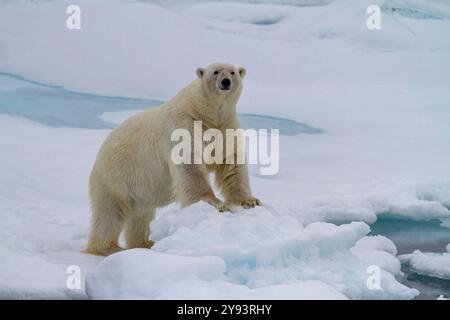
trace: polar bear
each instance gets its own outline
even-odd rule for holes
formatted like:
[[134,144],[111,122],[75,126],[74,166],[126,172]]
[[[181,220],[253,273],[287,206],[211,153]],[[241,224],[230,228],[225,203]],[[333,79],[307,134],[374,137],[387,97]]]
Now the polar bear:
[[[171,135],[174,129],[183,128],[192,133],[194,121],[201,121],[204,128],[214,128],[223,132],[227,129],[236,129],[240,127],[236,112],[236,106],[242,90],[242,80],[246,73],[245,68],[236,68],[231,64],[217,63],[196,70],[197,78],[175,96],[160,107],[148,110],[133,116],[112,131],[101,147],[90,176],[89,186],[92,214],[90,236],[85,252],[100,255],[108,255],[120,250],[118,239],[123,228],[127,248],[149,248],[154,244],[149,238],[150,232],[149,225],[154,217],[156,209],[177,201],[184,207],[200,201],[205,201],[221,211],[227,211],[233,206],[252,208],[262,203],[251,194],[247,169],[245,164],[205,164],[176,164],[171,159],[171,150],[173,146]],[[217,198],[210,185],[208,177],[210,172],[215,172],[215,180],[224,198],[224,202]]]

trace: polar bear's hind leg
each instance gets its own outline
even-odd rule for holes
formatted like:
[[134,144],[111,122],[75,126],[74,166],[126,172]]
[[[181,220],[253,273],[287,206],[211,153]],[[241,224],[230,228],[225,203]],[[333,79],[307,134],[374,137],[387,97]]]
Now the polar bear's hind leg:
[[150,230],[150,224],[154,217],[155,213],[155,209],[147,209],[141,210],[128,215],[125,224],[125,237],[127,249],[136,248],[151,248],[153,244],[153,241],[149,240]]
[[91,190],[91,199],[92,215],[90,236],[85,252],[86,253],[105,256],[122,250],[118,243],[119,238],[123,225],[123,215],[116,199],[109,194],[105,189]]

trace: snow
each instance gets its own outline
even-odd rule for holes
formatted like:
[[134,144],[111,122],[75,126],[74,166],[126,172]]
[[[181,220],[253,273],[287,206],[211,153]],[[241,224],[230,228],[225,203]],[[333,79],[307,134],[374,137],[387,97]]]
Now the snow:
[[[267,99],[258,99],[259,106],[253,103],[252,111],[273,113],[273,103],[278,100],[278,111],[292,118],[292,101],[301,101],[309,97],[308,92],[314,88],[313,96],[320,90],[313,84],[319,81],[326,87],[330,97],[334,96],[334,85],[337,92],[343,91],[342,84],[347,84],[350,89],[355,81],[376,85],[432,85],[443,86],[448,79],[449,63],[444,50],[450,48],[450,41],[446,35],[448,20],[435,20],[411,19],[386,13],[383,32],[371,32],[366,29],[366,7],[379,1],[358,1],[358,7],[351,1],[337,1],[330,5],[315,7],[298,7],[228,3],[212,3],[192,4],[192,11],[175,6],[163,8],[149,3],[133,2],[125,4],[119,0],[99,1],[80,0],[78,4],[85,14],[81,30],[72,31],[65,28],[63,13],[71,1],[46,2],[35,5],[26,2],[2,4],[0,27],[2,34],[0,39],[4,45],[0,62],[0,70],[23,75],[44,82],[67,86],[76,91],[158,99],[166,99],[193,78],[195,68],[216,61],[230,61],[238,65],[245,65],[249,71],[246,86],[248,99],[259,98],[263,93]],[[236,11],[259,18],[260,12],[283,12],[288,18],[274,25],[258,25],[253,33],[254,25],[243,21],[239,31],[225,32],[220,29],[229,24],[221,19],[214,19],[214,28],[203,26],[201,18],[192,18],[192,14],[199,11],[210,20],[220,14],[226,19],[236,18]],[[442,12],[449,12],[448,6],[436,4]],[[435,56],[441,61],[439,70],[435,68]],[[321,96],[308,101],[312,108]],[[361,63],[361,68],[355,68],[354,61]],[[324,33],[337,36],[322,38]],[[327,110],[335,110],[334,102]],[[33,19],[45,15],[46,19]],[[266,77],[269,68],[271,77]],[[402,90],[394,90],[401,94]]]
[[450,280],[450,251],[445,252],[441,254],[437,253],[424,253],[419,250],[415,250],[412,254],[407,254],[399,256],[402,262],[410,265],[411,270],[419,274],[427,276],[446,280]]
[[50,128],[22,119],[1,115],[0,120],[0,146],[3,151],[0,163],[0,210],[1,214],[0,253],[0,298],[74,298],[85,297],[84,290],[70,290],[66,289],[67,267],[71,265],[79,265],[84,279],[87,270],[92,268],[102,259],[80,253],[86,242],[89,223],[89,204],[87,194],[87,179],[98,147],[107,134],[106,130],[90,130],[57,128]]
[[108,257],[87,277],[87,293],[90,298],[99,299],[231,299],[345,299],[345,296],[332,288],[319,281],[306,281],[296,284],[267,286],[260,288],[250,289],[244,285],[231,283],[224,280],[225,264],[221,258],[213,256],[187,257],[140,249],[133,249]]
[[[205,205],[197,205],[191,208],[162,215],[153,223],[152,228],[168,232],[164,234],[157,233],[152,236],[157,242],[153,250],[135,250],[114,255],[106,259],[88,276],[86,284],[89,297],[97,299],[122,298],[152,299],[161,298],[258,299],[262,298],[291,299],[319,299],[354,298],[358,299],[379,298],[396,298],[411,299],[418,293],[398,283],[390,272],[382,271],[382,290],[369,290],[366,284],[368,263],[347,250],[370,229],[362,222],[339,226],[323,223],[313,223],[304,228],[292,218],[279,218],[262,208],[246,213],[216,215]],[[384,257],[372,259],[384,270]],[[395,257],[384,251],[380,251],[398,262]],[[376,250],[369,250],[365,252],[373,256]],[[305,293],[304,288],[309,288],[312,293]],[[172,226],[181,223],[182,227]]]
[[[96,153],[110,129],[53,127],[30,114],[28,120],[2,114],[16,107],[14,98],[38,89],[19,80],[0,82],[0,217],[0,297],[15,298],[181,298],[392,299],[412,299],[419,293],[399,283],[400,263],[395,245],[384,236],[368,236],[370,225],[380,218],[421,221],[439,219],[448,227],[450,219],[450,130],[449,95],[450,7],[443,1],[354,1],[346,0],[324,1],[256,1],[216,3],[201,1],[78,1],[83,13],[82,30],[70,31],[65,28],[65,9],[71,1],[0,2],[0,71],[82,93],[165,100],[194,78],[196,68],[214,61],[228,61],[248,69],[238,112],[291,119],[322,130],[316,134],[282,135],[280,143],[280,172],[274,177],[260,177],[257,166],[250,168],[252,188],[265,207],[221,215],[203,203],[181,210],[175,204],[160,210],[151,226],[155,247],[151,250],[129,250],[104,259],[80,253],[86,243],[89,224],[88,178]],[[441,278],[450,253],[436,254],[416,252],[407,257],[414,269]],[[382,5],[382,30],[370,32],[365,28],[366,8],[370,4]],[[87,276],[86,289],[70,290],[66,286],[69,265],[80,265],[83,282]],[[118,107],[117,112],[95,110],[104,122],[119,124],[139,106],[132,104],[128,111]],[[367,288],[367,266],[381,267],[381,291]],[[51,108],[64,108],[64,95],[61,104]]]
[[[181,210],[176,205],[161,209],[152,225],[152,238],[157,241],[153,250],[140,252],[143,257],[128,263],[142,265],[139,269],[126,274],[131,278],[123,279],[125,283],[141,282],[146,276],[137,271],[149,268],[161,258],[152,255],[154,251],[182,261],[176,264],[181,266],[186,257],[194,257],[193,275],[203,270],[197,270],[196,258],[202,264],[202,257],[212,257],[212,265],[225,265],[225,271],[212,273],[219,286],[209,288],[203,280],[173,283],[169,281],[157,287],[148,285],[148,291],[141,292],[139,288],[123,291],[115,298],[186,297],[183,293],[186,286],[198,288],[198,297],[209,296],[219,298],[245,297],[260,298],[273,296],[267,294],[273,286],[283,293],[282,298],[412,298],[418,293],[398,283],[393,276],[399,272],[396,268],[395,248],[383,237],[363,238],[371,230],[365,223],[357,222],[341,225],[318,222],[303,225],[297,217],[281,213],[270,207],[221,215],[206,204],[198,204]],[[1,136],[0,145],[8,152],[1,162],[2,178],[1,188],[4,231],[0,247],[7,264],[2,263],[1,295],[10,297],[51,298],[83,298],[83,290],[69,290],[65,288],[66,268],[70,265],[80,265],[83,277],[102,259],[80,253],[86,241],[89,217],[87,193],[87,178],[97,149],[109,130],[68,129],[52,128],[8,116],[0,116],[1,129],[9,133]],[[87,280],[88,295],[95,298],[109,298],[115,291],[109,287],[97,286],[106,277],[116,277],[117,267],[99,265]],[[366,268],[373,263],[383,269],[383,291],[372,291],[366,288]],[[120,265],[131,259],[125,255],[111,261]],[[298,288],[311,288],[311,295],[307,294]],[[32,155],[33,165],[30,165],[27,155]],[[17,265],[21,265],[24,269],[18,272]],[[120,276],[115,284],[120,286]],[[177,279],[175,269],[173,279]]]
[[365,237],[359,240],[351,250],[351,252],[357,256],[357,257],[370,265],[376,265],[394,275],[401,275],[401,266],[399,261],[396,257],[397,253],[397,249],[395,245],[392,241],[387,238],[383,236],[371,236],[369,237]]

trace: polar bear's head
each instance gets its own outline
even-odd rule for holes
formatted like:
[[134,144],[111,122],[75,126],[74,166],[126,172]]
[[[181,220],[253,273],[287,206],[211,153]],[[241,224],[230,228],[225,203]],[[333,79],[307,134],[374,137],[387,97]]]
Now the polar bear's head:
[[205,68],[198,68],[196,72],[198,77],[202,82],[205,89],[209,91],[209,93],[217,93],[223,95],[236,94],[240,94],[242,87],[242,80],[246,73],[245,68],[237,68],[230,64],[220,63],[212,64]]

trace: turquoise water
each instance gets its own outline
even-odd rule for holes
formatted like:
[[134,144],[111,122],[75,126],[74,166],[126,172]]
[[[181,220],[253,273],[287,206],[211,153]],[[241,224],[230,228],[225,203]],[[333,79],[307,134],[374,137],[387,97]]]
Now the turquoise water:
[[406,254],[418,249],[425,252],[437,252],[441,253],[446,251],[446,245],[450,243],[450,229],[442,226],[441,220],[421,221],[402,220],[390,219],[379,219],[375,224],[371,225],[371,234],[380,234],[385,236],[392,240],[396,244],[399,254]]
[[[443,227],[441,220],[421,221],[415,221],[388,219],[379,219],[375,224],[371,225],[371,235],[384,235],[394,242],[398,250],[398,254],[405,254],[413,252],[415,250],[420,250],[423,252],[432,252],[441,253],[446,251],[446,245],[450,243],[450,229]],[[420,275],[410,269],[408,265],[402,265],[402,269],[404,276],[399,280],[404,284],[410,287],[418,289],[421,292],[417,299],[436,299],[440,294],[450,298],[450,281]]]
[[[104,121],[99,117],[104,113],[131,110],[142,110],[157,106],[163,103],[162,101],[86,94],[68,90],[59,86],[53,86],[30,80],[12,74],[0,73],[0,113],[22,117],[53,127],[70,127],[96,129],[113,128],[116,124]],[[240,114],[239,117],[243,128],[268,129],[280,129],[280,134],[285,135],[308,134],[320,134],[322,130],[293,120],[254,114]]]
[[29,80],[10,74],[0,73],[0,113],[27,118],[45,125],[53,127],[71,127],[97,129],[104,128],[111,128],[116,125],[104,121],[99,117],[106,112],[110,112],[121,111],[131,109],[143,109],[161,104],[161,101],[118,97],[112,97],[80,93],[68,90],[58,86],[52,86]]

